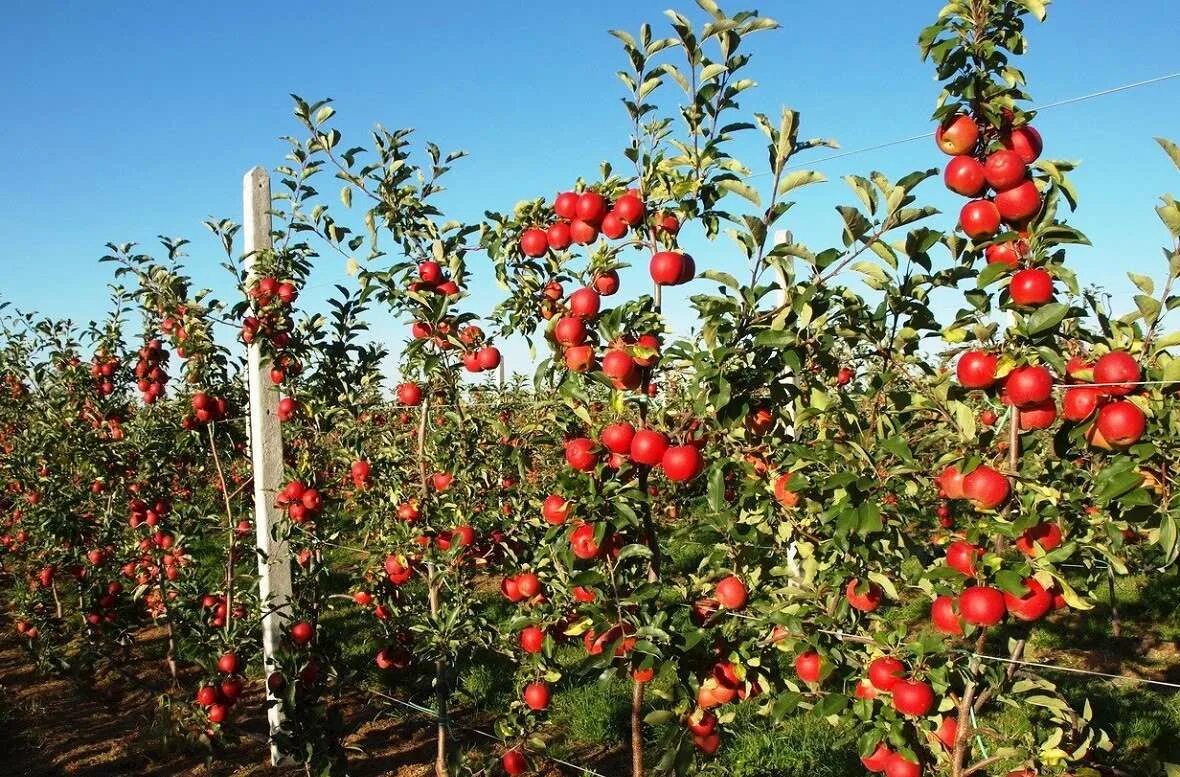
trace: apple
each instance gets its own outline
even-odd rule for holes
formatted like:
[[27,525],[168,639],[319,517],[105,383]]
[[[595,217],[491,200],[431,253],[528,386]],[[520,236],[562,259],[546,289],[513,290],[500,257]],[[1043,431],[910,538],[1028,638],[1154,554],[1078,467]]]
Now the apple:
[[1101,390],[1086,386],[1071,386],[1065,389],[1062,401],[1062,415],[1071,422],[1080,423],[1090,418],[1097,409],[1099,401],[1102,395]]
[[593,288],[585,287],[574,291],[567,300],[571,315],[584,319],[593,319],[600,311],[600,295]]
[[1098,384],[1117,384],[1102,386],[1104,393],[1114,396],[1126,395],[1135,389],[1135,384],[1141,380],[1141,370],[1135,359],[1128,353],[1121,351],[1112,351],[1099,358],[1094,365],[1093,370],[1094,382]]
[[585,342],[587,335],[586,323],[580,318],[572,316],[567,316],[559,319],[554,329],[554,338],[560,345],[569,347],[581,345]]
[[1027,166],[1016,152],[1004,149],[994,152],[988,156],[983,166],[983,170],[987,183],[998,192],[1003,192],[1020,184],[1027,179]]
[[217,666],[219,671],[225,674],[234,674],[238,672],[241,667],[237,654],[231,651],[224,654],[218,659]]
[[1029,622],[1038,620],[1048,613],[1053,605],[1053,597],[1033,576],[1025,579],[1023,583],[1028,593],[1020,597],[1004,592],[1005,605],[1009,613],[1020,620]]
[[602,362],[602,372],[611,379],[616,388],[636,388],[640,385],[641,375],[638,366],[626,351],[617,348],[613,348],[604,355]]
[[972,501],[976,508],[985,510],[997,508],[1007,500],[1010,492],[1010,486],[1008,480],[1001,473],[986,465],[981,465],[963,478],[962,488],[964,497]]
[[977,573],[975,566],[976,560],[983,552],[982,548],[963,540],[957,540],[949,545],[946,550],[947,566],[970,578],[976,577]]
[[823,662],[821,656],[815,650],[809,650],[796,657],[794,665],[797,676],[806,683],[813,684],[818,683],[821,678]]
[[550,691],[549,687],[546,683],[539,681],[530,683],[526,686],[523,692],[523,699],[526,705],[533,711],[543,711],[549,706],[550,698]]
[[611,296],[619,291],[620,281],[617,271],[613,270],[609,270],[595,274],[592,283],[593,288],[600,296]]
[[510,749],[505,752],[501,759],[501,764],[506,774],[512,777],[524,774],[528,769],[528,764],[524,755],[518,749]]
[[1009,281],[1009,294],[1014,304],[1027,307],[1039,306],[1047,303],[1053,298],[1053,280],[1051,275],[1042,268],[1028,268],[1016,272]]
[[943,472],[934,479],[941,493],[946,499],[959,499],[964,498],[963,483],[965,476],[959,468],[953,465],[945,468]]
[[1108,449],[1125,449],[1138,442],[1142,437],[1146,429],[1146,416],[1138,406],[1129,400],[1117,400],[1104,405],[1098,411],[1097,417],[1088,436],[1089,442],[1096,447]]
[[686,283],[692,279],[695,274],[695,263],[690,255],[678,251],[662,251],[653,255],[649,264],[649,271],[652,279],[659,285],[678,285]]
[[577,558],[584,560],[595,559],[599,554],[601,549],[595,538],[594,527],[588,524],[583,524],[571,531],[570,542],[572,551]]
[[856,685],[854,689],[854,696],[859,699],[871,700],[877,698],[879,692],[868,678],[862,678]]
[[522,600],[525,597],[520,593],[518,584],[515,577],[505,577],[502,581],[500,590],[503,596],[511,602],[516,603]]
[[579,196],[577,201],[575,217],[590,224],[600,224],[607,212],[606,202],[602,195],[593,191],[586,191]]
[[918,763],[911,761],[898,753],[893,753],[890,757],[885,766],[884,773],[886,777],[921,777],[921,767]]
[[548,247],[556,251],[564,250],[570,246],[572,242],[571,230],[569,224],[565,222],[556,222],[545,231]]
[[1045,367],[1037,365],[1027,365],[1013,369],[1005,379],[1004,390],[1005,395],[1010,402],[1018,408],[1028,407],[1042,404],[1051,399],[1053,380],[1051,373]]
[[502,360],[502,356],[498,348],[494,346],[485,346],[477,351],[478,366],[483,370],[491,370],[499,367]]
[[221,704],[214,704],[209,709],[207,714],[209,722],[215,724],[221,724],[228,716],[228,706]]
[[1023,534],[1016,539],[1016,549],[1021,551],[1026,556],[1033,557],[1038,555],[1037,545],[1046,553],[1061,546],[1061,529],[1057,524],[1044,521],[1024,530]]
[[399,404],[407,406],[416,406],[421,402],[422,396],[422,390],[416,383],[410,382],[406,382],[399,385],[396,391],[396,394]]
[[519,635],[519,643],[522,650],[527,653],[532,654],[540,653],[543,647],[544,639],[545,636],[544,631],[536,626],[528,626],[521,631]]
[[799,503],[800,499],[799,495],[790,489],[789,485],[791,477],[790,473],[784,473],[777,476],[774,482],[773,487],[774,497],[779,504],[788,509],[796,507]]
[[574,192],[565,192],[557,195],[553,207],[555,214],[561,219],[571,220],[577,217],[577,211],[579,200],[579,195]]
[[303,646],[310,642],[314,634],[314,629],[311,624],[305,621],[298,621],[291,626],[289,632],[291,638],[294,643],[299,646]]
[[896,658],[891,656],[881,656],[870,662],[867,673],[868,678],[875,689],[882,691],[891,691],[904,673],[906,668],[904,664]]
[[995,243],[988,246],[985,250],[985,256],[988,264],[994,264],[998,263],[1007,265],[1014,268],[1020,263],[1021,253],[1017,241],[1006,241],[1008,242]]
[[1015,152],[1024,164],[1029,165],[1036,161],[1043,149],[1043,141],[1038,131],[1031,126],[1027,125],[1019,127],[1015,127],[1001,139],[1004,148]]
[[957,156],[967,154],[973,150],[979,138],[979,127],[971,117],[964,114],[956,114],[945,119],[936,130],[935,135],[936,143],[941,150],[948,155]]
[[573,242],[579,245],[589,245],[597,240],[599,232],[597,227],[585,221],[579,219],[571,222],[570,227],[570,235]]
[[748,600],[748,589],[742,580],[735,576],[731,575],[718,582],[715,588],[715,598],[721,606],[731,610],[740,610],[744,608]]
[[635,428],[629,423],[624,421],[611,424],[603,428],[600,438],[602,444],[605,448],[613,453],[624,454],[630,453],[632,442],[636,433]]
[[979,199],[968,202],[962,209],[960,215],[960,225],[966,235],[974,240],[984,240],[989,239],[997,233],[1001,222],[1001,214],[995,203],[986,199]]
[[948,163],[944,172],[944,183],[949,190],[967,197],[977,197],[985,191],[987,183],[985,177],[984,166],[972,156],[966,155],[959,155],[952,158]]
[[649,466],[655,466],[660,464],[668,447],[667,438],[660,432],[645,428],[635,432],[631,444],[630,450],[631,458],[638,464]]
[[995,411],[989,408],[987,408],[980,412],[979,419],[980,424],[986,427],[994,426],[998,420],[998,416]]
[[1020,430],[1025,431],[1043,430],[1052,426],[1057,417],[1057,407],[1051,399],[1045,402],[1019,409],[1018,414],[1018,421]]
[[542,505],[542,516],[546,522],[552,525],[561,525],[566,521],[569,511],[569,502],[564,498],[557,494],[551,494],[547,496]]
[[871,582],[864,586],[863,593],[858,593],[859,582],[858,578],[852,578],[848,583],[845,589],[845,596],[851,607],[862,612],[873,612],[879,607],[883,599],[883,590],[876,584]]
[[717,718],[715,714],[709,711],[698,710],[691,715],[687,720],[686,725],[690,732],[696,736],[707,736],[713,733],[717,723]]
[[598,460],[594,442],[588,438],[574,438],[565,443],[565,458],[570,467],[576,470],[584,472],[592,471],[596,467]]
[[921,681],[909,679],[898,679],[892,690],[892,700],[894,708],[904,715],[916,717],[924,717],[934,705],[934,695],[930,685]]
[[1004,617],[1006,611],[1003,593],[997,589],[987,586],[972,586],[964,590],[959,597],[959,607],[964,621],[973,625],[986,626],[992,626],[1000,622]]
[[198,704],[203,707],[209,707],[216,703],[220,697],[220,691],[216,686],[204,685],[199,688],[195,697]]
[[601,230],[603,235],[609,239],[615,240],[624,236],[627,231],[627,225],[615,212],[608,212],[603,218],[601,222]]
[[563,358],[567,368],[576,373],[584,373],[589,371],[593,368],[595,361],[595,354],[592,346],[588,345],[577,345],[568,347],[564,351]]
[[893,757],[894,753],[884,742],[879,742],[876,746],[871,754],[867,756],[861,756],[860,760],[865,769],[872,772],[883,772],[890,759]]
[[540,583],[539,579],[534,573],[528,572],[523,572],[515,576],[516,587],[522,599],[528,599],[534,597],[540,593]]
[[520,245],[522,252],[525,256],[535,258],[543,256],[548,251],[549,243],[546,232],[535,227],[524,230],[520,238]]
[[1040,211],[1042,203],[1041,195],[1035,183],[1031,180],[1026,180],[1012,188],[997,193],[994,198],[995,206],[1003,220],[1008,223],[1019,222],[1034,216]]
[[704,465],[703,458],[697,447],[690,445],[668,447],[660,460],[666,477],[673,482],[686,482],[695,478],[703,471]]
[[995,383],[998,358],[993,354],[978,350],[970,350],[961,356],[956,366],[956,375],[960,383],[964,388],[976,390],[988,389]]

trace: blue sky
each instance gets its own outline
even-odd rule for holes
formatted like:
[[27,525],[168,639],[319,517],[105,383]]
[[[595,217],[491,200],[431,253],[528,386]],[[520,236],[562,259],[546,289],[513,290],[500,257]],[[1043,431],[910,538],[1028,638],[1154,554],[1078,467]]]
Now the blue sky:
[[[225,290],[218,251],[200,223],[209,216],[240,218],[240,176],[253,164],[280,165],[284,148],[277,136],[297,132],[287,93],[334,98],[346,140],[362,141],[372,124],[417,127],[418,137],[472,153],[451,175],[445,206],[457,218],[476,219],[485,209],[506,210],[520,199],[565,189],[579,175],[594,176],[602,159],[618,160],[628,129],[615,72],[623,63],[620,48],[606,30],[651,21],[666,34],[662,13],[669,0],[604,0],[594,3],[452,1],[448,3],[236,3],[143,5],[127,3],[10,4],[0,34],[3,165],[0,170],[0,298],[46,314],[87,319],[104,313],[109,266],[96,264],[106,242],[135,241],[152,248],[158,234],[193,238],[190,262],[199,283]],[[803,112],[803,136],[828,135],[849,150],[924,132],[938,91],[929,66],[920,61],[913,41],[942,5],[936,0],[887,3],[853,0],[833,14],[830,3],[747,2],[785,26],[752,39],[750,75],[761,85],[743,101],[743,109],[777,114],[783,104]],[[1126,293],[1125,270],[1159,274],[1164,233],[1151,209],[1160,192],[1180,192],[1180,179],[1151,139],[1155,134],[1180,138],[1180,78],[1160,84],[1045,112],[1036,123],[1046,138],[1046,156],[1083,162],[1075,177],[1083,203],[1073,221],[1091,236],[1096,247],[1072,252],[1072,263],[1084,279]],[[1037,102],[1051,102],[1174,71],[1174,3],[1160,0],[1116,4],[1100,0],[1055,3],[1046,26],[1031,26],[1032,52],[1021,60]],[[834,205],[852,200],[839,176],[880,170],[893,177],[944,162],[930,140],[819,164],[832,183],[805,190],[786,224],[815,249],[835,244],[840,235]],[[737,252],[725,241],[693,247],[700,267],[737,268]],[[961,202],[933,180],[920,190],[924,200],[944,209],[939,225],[950,225]],[[481,268],[470,309],[488,311],[498,294]],[[673,291],[667,298],[676,328],[690,326],[682,302],[693,286]],[[405,330],[376,312],[374,333],[396,346]],[[342,260],[326,256],[312,286],[342,278]],[[646,286],[641,268],[624,278],[624,291]],[[754,166],[766,159],[761,149],[741,156]],[[512,344],[508,359],[519,366],[524,351]],[[698,17],[694,2],[676,6]]]

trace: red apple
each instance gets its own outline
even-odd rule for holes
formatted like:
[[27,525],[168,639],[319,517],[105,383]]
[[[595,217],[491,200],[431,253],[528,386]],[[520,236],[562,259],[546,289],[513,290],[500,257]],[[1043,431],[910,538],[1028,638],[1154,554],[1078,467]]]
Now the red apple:
[[935,132],[936,143],[943,152],[949,155],[955,156],[967,154],[973,150],[979,138],[979,127],[971,117],[964,114],[958,114],[949,117],[942,122]]
[[1019,271],[1013,275],[1009,282],[1009,294],[1014,304],[1027,307],[1038,306],[1048,303],[1053,298],[1053,280],[1051,275],[1042,268],[1028,268]]
[[987,465],[981,465],[963,478],[963,496],[972,501],[976,508],[985,510],[997,508],[1007,500],[1010,492],[1010,486],[1006,477]]
[[1013,188],[1026,180],[1027,176],[1027,167],[1018,154],[1008,150],[1001,150],[993,153],[988,156],[983,166],[983,171],[988,185],[1000,192]]
[[966,235],[974,240],[984,240],[989,239],[997,233],[1001,222],[1001,214],[995,203],[985,199],[971,200],[962,208],[960,216],[960,225]]
[[981,626],[992,626],[1000,622],[1004,617],[1006,611],[1003,593],[997,589],[987,586],[973,586],[964,590],[959,597],[959,606],[963,619],[968,623]]
[[744,608],[748,599],[748,590],[742,580],[732,575],[723,579],[716,585],[715,596],[720,606],[733,610],[739,610]]
[[1112,351],[1099,358],[1093,368],[1093,374],[1094,382],[1098,384],[1116,384],[1102,387],[1104,393],[1115,396],[1126,395],[1136,388],[1135,384],[1141,380],[1141,370],[1136,360],[1128,353],[1121,351]]
[[956,366],[956,375],[961,385],[968,389],[988,389],[995,383],[998,358],[993,354],[978,350],[973,350],[965,353],[961,356]]
[[870,662],[867,673],[868,678],[876,689],[882,691],[891,691],[904,673],[906,669],[905,665],[895,657],[889,656],[881,656]]
[[972,156],[966,155],[958,155],[949,161],[944,172],[944,180],[946,187],[952,191],[967,197],[976,197],[983,193],[986,188],[985,171],[984,166]]

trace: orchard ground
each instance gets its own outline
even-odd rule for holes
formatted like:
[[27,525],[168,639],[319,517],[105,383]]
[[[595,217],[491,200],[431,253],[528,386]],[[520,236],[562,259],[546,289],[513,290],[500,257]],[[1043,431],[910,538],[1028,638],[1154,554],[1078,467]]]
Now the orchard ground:
[[[284,777],[304,774],[302,768],[276,769],[267,766],[260,684],[254,682],[241,706],[242,740],[208,764],[204,750],[187,748],[169,737],[155,698],[170,687],[162,662],[162,628],[138,634],[134,658],[118,670],[109,665],[88,684],[77,684],[73,678],[40,676],[6,622],[0,630],[0,752],[12,775],[23,777]],[[1103,594],[1095,611],[1054,616],[1032,632],[1030,660],[1099,672],[1180,684],[1180,581],[1171,576],[1120,578],[1114,591],[1122,635],[1115,637],[1109,597]],[[752,714],[742,714],[732,728],[733,740],[704,774],[713,777],[859,777],[864,774],[845,733],[821,723],[799,720],[786,727],[772,726]],[[1091,699],[1098,724],[1111,729],[1124,759],[1118,766],[1127,775],[1152,774],[1164,759],[1180,751],[1180,693],[1127,681],[1053,674],[1067,698]],[[426,777],[432,770],[433,721],[413,712],[375,717],[364,701],[372,690],[424,704],[431,702],[424,688],[391,685],[357,691],[343,706],[353,731],[346,744],[357,749],[351,762],[356,777]],[[555,697],[552,754],[609,776],[624,771],[630,696],[629,685],[614,681],[568,689]],[[491,659],[467,667],[460,680],[462,704],[458,722],[475,728],[513,699],[504,668]],[[348,663],[359,673],[367,669],[379,645],[364,638],[363,615],[342,607],[325,622],[346,641]],[[1019,708],[991,715],[985,724],[1009,734],[1029,724]],[[507,620],[509,611],[491,580],[484,595],[486,604]],[[925,616],[923,601],[896,610],[892,617],[920,622]],[[571,666],[581,659],[579,647],[563,648],[563,663]],[[578,774],[574,769],[552,765],[546,777]],[[456,729],[462,739],[486,747],[480,736]]]

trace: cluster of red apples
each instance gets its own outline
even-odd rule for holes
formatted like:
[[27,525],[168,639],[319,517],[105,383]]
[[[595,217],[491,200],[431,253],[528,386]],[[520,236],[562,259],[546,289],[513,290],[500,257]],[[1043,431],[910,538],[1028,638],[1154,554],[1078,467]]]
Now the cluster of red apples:
[[600,445],[586,436],[566,441],[564,451],[567,464],[576,471],[591,472],[600,464],[605,451],[607,467],[618,470],[629,462],[635,465],[662,469],[665,476],[673,482],[688,482],[703,472],[704,462],[700,450],[705,441],[693,439],[687,444],[671,445],[666,435],[654,429],[646,428],[636,430],[632,424],[622,421],[604,427],[600,436]]
[[296,524],[302,524],[317,517],[323,509],[323,498],[319,490],[306,484],[299,480],[291,480],[278,493],[276,497],[277,504],[286,509],[289,519]]
[[189,430],[205,425],[212,421],[220,421],[225,419],[228,411],[228,404],[225,398],[214,396],[202,390],[193,394],[190,400],[192,413],[184,418],[181,424],[182,428]]
[[235,652],[229,651],[220,656],[217,663],[217,670],[227,677],[219,683],[209,683],[200,687],[196,694],[197,704],[205,710],[208,721],[212,724],[220,724],[226,720],[232,707],[237,701],[243,691],[243,683],[239,675],[244,666]]
[[536,258],[543,256],[551,249],[555,251],[565,250],[572,244],[589,245],[598,240],[600,234],[611,240],[623,238],[630,228],[642,224],[646,215],[646,208],[638,193],[629,191],[617,198],[609,208],[606,198],[597,191],[587,190],[581,193],[569,191],[557,195],[553,204],[555,219],[546,229],[536,225],[525,229],[520,236],[520,248],[525,257]]
[[169,352],[164,349],[161,341],[154,338],[138,351],[138,360],[134,369],[134,374],[137,381],[137,387],[145,404],[152,405],[163,394],[169,377],[165,371],[164,366],[169,358]]

